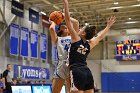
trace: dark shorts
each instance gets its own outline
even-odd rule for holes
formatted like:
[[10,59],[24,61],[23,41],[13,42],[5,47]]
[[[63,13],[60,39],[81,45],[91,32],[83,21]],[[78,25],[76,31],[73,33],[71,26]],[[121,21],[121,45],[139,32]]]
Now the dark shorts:
[[6,83],[6,92],[4,89],[5,92],[3,93],[12,93],[11,84],[12,83]]
[[77,67],[75,66],[70,68],[71,83],[71,90],[74,91],[83,90],[81,91],[89,90],[94,88],[94,82],[92,74],[90,70],[87,66]]

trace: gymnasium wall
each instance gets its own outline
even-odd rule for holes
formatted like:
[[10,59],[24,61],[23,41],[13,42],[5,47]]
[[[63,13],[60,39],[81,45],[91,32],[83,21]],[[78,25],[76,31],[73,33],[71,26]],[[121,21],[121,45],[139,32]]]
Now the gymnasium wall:
[[[1,0],[0,1],[0,8],[2,8],[3,1]],[[2,17],[0,13],[0,23],[2,21]]]
[[117,61],[113,59],[111,60],[102,60],[101,64],[102,64],[101,68],[102,68],[101,78],[102,90],[104,92],[140,92],[140,79],[139,81],[140,73],[140,61],[132,62],[117,62]]
[[[139,82],[140,72],[140,61],[128,61],[120,62],[116,61],[115,57],[116,47],[116,43],[114,43],[118,40],[135,39],[140,39],[140,29],[127,29],[125,34],[128,34],[124,36],[122,35],[121,34],[121,30],[119,31],[110,31],[110,32],[106,38],[106,40],[101,42],[92,50],[90,56],[89,54],[88,58],[93,61],[89,61],[88,65],[92,71],[92,73],[94,77],[95,81],[101,82],[101,88],[103,92],[111,92],[109,93],[118,92],[140,92],[140,86]],[[93,60],[101,60],[101,65],[100,62],[98,63],[98,67],[97,65],[97,62]],[[103,45],[105,41],[106,46],[106,50],[104,51],[104,46]],[[104,61],[103,58],[104,58],[103,55],[104,52],[106,53]],[[100,69],[99,67],[101,66],[101,72],[98,70]],[[97,77],[100,73],[102,75],[98,77]],[[100,85],[100,83],[97,83],[97,85]],[[100,64],[100,66],[99,65]]]
[[[108,36],[107,39],[106,43],[107,45],[107,52],[106,50],[107,55],[107,59],[114,59],[116,54],[115,55],[116,51],[116,41],[129,40],[136,40],[134,39],[140,40],[140,35],[138,32],[137,34],[124,36],[120,35],[122,36]],[[140,32],[140,29],[134,29],[133,28],[134,33],[135,31]],[[127,30],[130,31],[133,29],[131,29],[129,29],[131,30]],[[129,33],[130,33],[131,32],[129,32]]]
[[[52,80],[53,73],[54,69],[54,66],[48,63],[44,63],[35,61],[29,61],[31,62],[24,60],[20,60],[17,58],[12,58],[0,56],[0,73],[1,73],[6,69],[6,65],[8,64],[12,64],[12,66],[15,64],[27,66],[32,66],[37,67],[48,68],[50,71],[50,80]],[[13,68],[12,71],[13,73]]]
[[93,75],[94,80],[95,84],[96,82],[97,88],[101,89],[101,60],[87,60],[88,67],[89,67]]
[[[130,40],[136,39],[140,39],[140,34],[137,32],[140,32],[140,29],[128,29],[130,30],[126,30],[126,32],[127,36],[121,36],[123,35],[115,36],[117,35],[112,36],[108,36],[107,39],[107,56],[108,60],[102,60],[101,64],[102,64],[101,82],[102,87],[102,91],[105,92],[136,92],[140,92],[140,79],[139,81],[140,73],[140,61],[121,61],[119,62],[115,60],[115,53],[116,49],[115,42],[116,41],[131,39]],[[130,35],[131,34],[133,35]]]
[[[27,58],[11,56],[9,53],[9,41],[10,33],[9,35],[10,30],[8,29],[7,31],[0,41],[0,71],[1,71],[0,73],[4,71],[6,67],[7,64],[15,64],[29,66],[42,67],[46,68],[45,67],[50,69],[51,77],[52,78],[54,68],[53,65],[49,64],[51,60],[50,61],[51,57],[51,56],[48,57],[49,61],[47,59],[44,63],[40,58],[38,59],[32,59],[29,57]],[[2,6],[4,0],[0,0],[0,6],[3,12],[4,7],[5,9],[5,15],[4,13],[7,24],[9,24],[12,18],[15,19],[11,22],[17,24],[21,26],[26,27],[30,30],[32,29],[38,31],[39,36],[40,34],[40,33],[44,32],[45,33],[48,35],[48,29],[42,27],[42,25],[41,20],[39,24],[31,23],[31,21],[29,21],[29,13],[27,9],[24,9],[24,18],[14,17],[14,16],[11,12],[11,2],[7,0],[5,0],[5,5],[3,8],[3,4]],[[4,31],[5,27],[4,22],[2,22],[3,20],[1,16],[1,13],[0,16],[0,34]],[[50,50],[51,49],[47,49],[50,51],[48,52],[47,53],[51,53]],[[30,55],[30,50],[29,53]],[[50,55],[52,54],[48,54]],[[50,44],[49,45],[50,47]]]
[[94,48],[93,48],[88,56],[88,60],[98,60],[103,59],[103,42],[102,41]]
[[[14,17],[14,16],[11,12],[11,2],[6,0],[5,1],[5,7],[4,5],[5,9],[5,15],[4,13],[5,17],[7,23],[9,23],[13,17],[14,20],[11,22],[17,24],[21,26],[26,27],[30,30],[32,29],[38,31],[39,36],[40,34],[40,33],[44,32],[45,33],[48,35],[48,29],[42,27],[42,23],[40,22],[39,24],[31,23],[31,21],[29,21],[29,13],[27,9],[25,9],[24,14],[24,18]],[[7,31],[0,41],[2,45],[1,47],[0,45],[0,56],[6,56],[10,57],[8,56],[12,57],[9,55],[9,36],[10,38],[9,34],[10,30],[8,29]],[[4,32],[5,27],[4,29],[4,24],[0,26],[0,35],[3,30]],[[0,0],[1,3],[0,4],[1,9],[3,10],[3,3],[2,1],[4,0]],[[1,21],[3,19],[1,18],[0,18]],[[29,53],[30,55],[30,50]],[[1,17],[1,13],[0,15]]]
[[[125,30],[111,30],[107,35],[105,38],[105,40],[100,41],[100,43],[93,49],[91,51],[88,57],[89,60],[96,60],[115,59],[116,47],[116,41],[119,41],[129,39],[140,39],[140,29],[127,29]],[[125,32],[126,35],[122,35],[122,32]],[[104,54],[105,52],[105,56]]]

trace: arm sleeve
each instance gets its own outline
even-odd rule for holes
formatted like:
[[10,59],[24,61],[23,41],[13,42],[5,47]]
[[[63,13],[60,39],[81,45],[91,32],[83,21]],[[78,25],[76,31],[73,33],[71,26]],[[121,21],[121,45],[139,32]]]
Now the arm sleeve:
[[3,76],[4,78],[8,75],[8,71],[7,70],[3,72]]

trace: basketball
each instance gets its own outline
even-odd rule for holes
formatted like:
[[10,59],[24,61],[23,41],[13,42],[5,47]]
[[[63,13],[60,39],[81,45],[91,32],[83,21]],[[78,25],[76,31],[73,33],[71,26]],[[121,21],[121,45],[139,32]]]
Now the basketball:
[[49,19],[50,17],[50,20],[54,22],[54,24],[55,22],[57,26],[58,25],[63,22],[64,18],[63,14],[61,14],[63,13],[59,11],[55,11],[51,13]]

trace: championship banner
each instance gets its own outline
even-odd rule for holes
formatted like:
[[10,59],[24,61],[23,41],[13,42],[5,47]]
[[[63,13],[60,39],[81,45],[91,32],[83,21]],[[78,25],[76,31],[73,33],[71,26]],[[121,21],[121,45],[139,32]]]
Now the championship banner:
[[47,38],[46,34],[41,33],[40,38],[40,55],[41,59],[46,60],[47,52]]
[[22,17],[24,17],[24,5],[14,0],[12,0],[12,7],[11,5],[12,9],[11,7],[11,12],[17,16]]
[[20,55],[24,57],[28,57],[28,44],[29,36],[29,32],[28,28],[22,27],[21,28],[21,43],[20,41],[21,44],[20,45],[21,49],[20,47],[21,50]]
[[50,24],[49,19],[49,17],[45,15],[42,15],[42,23],[43,27],[45,27],[49,28]]
[[31,32],[31,44],[30,42],[31,50],[31,57],[34,58],[38,58],[38,32],[33,30]]
[[39,12],[36,11],[30,8],[29,9],[29,21],[34,22],[34,23],[39,24]]
[[35,67],[29,66],[24,66],[14,65],[14,78],[27,79],[48,79],[46,80],[50,79],[50,72],[48,68]]
[[18,52],[19,38],[19,25],[13,24],[13,22],[10,26],[10,54],[12,55],[16,55],[17,57],[19,50]]
[[58,56],[57,47],[53,45],[52,48],[52,60],[54,65],[57,65],[58,61]]

